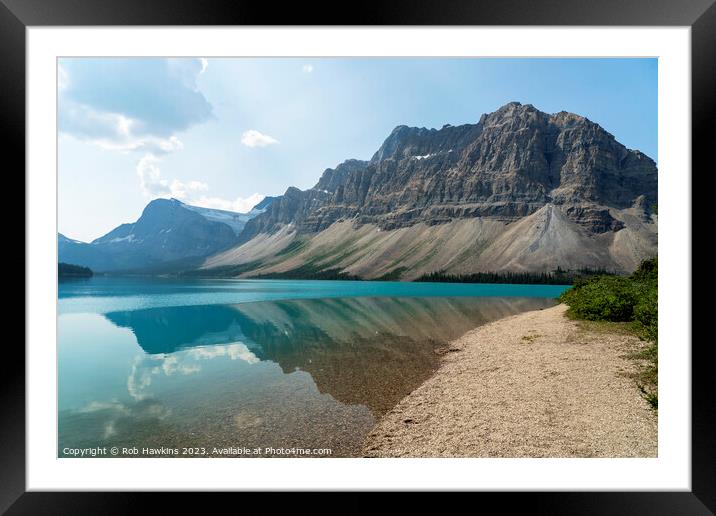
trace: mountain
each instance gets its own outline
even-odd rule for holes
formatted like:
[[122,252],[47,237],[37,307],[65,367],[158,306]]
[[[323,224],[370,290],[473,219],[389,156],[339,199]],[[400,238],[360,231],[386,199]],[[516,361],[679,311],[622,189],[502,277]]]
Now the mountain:
[[168,272],[197,267],[206,257],[229,248],[237,243],[238,237],[247,222],[264,211],[271,204],[272,198],[262,201],[262,207],[255,207],[247,214],[192,206],[175,199],[155,199],[147,205],[139,219],[133,223],[122,224],[105,235],[89,243],[79,242],[58,233],[58,261],[85,266],[99,272],[142,272],[151,273]]
[[549,271],[554,269],[601,268],[628,273],[642,260],[657,253],[657,220],[650,207],[657,202],[657,169],[654,161],[639,151],[628,149],[603,128],[584,117],[566,112],[547,114],[529,105],[512,102],[470,124],[432,129],[397,126],[369,161],[347,160],[333,169],[327,169],[313,188],[303,191],[292,187],[272,202],[265,212],[246,223],[237,246],[209,258],[202,265],[203,270],[221,267],[244,276],[294,276],[332,273],[369,278],[413,279],[426,272],[441,271],[454,274],[494,271]]
[[112,258],[101,249],[94,247],[90,244],[69,238],[58,232],[58,262],[70,263],[87,267],[95,271],[99,271],[104,266],[112,263]]
[[241,233],[248,221],[260,214],[263,213],[276,197],[266,197],[247,213],[239,213],[230,211],[192,206],[182,203],[184,208],[188,209],[197,213],[209,220],[217,222],[221,222],[229,225],[237,236]]

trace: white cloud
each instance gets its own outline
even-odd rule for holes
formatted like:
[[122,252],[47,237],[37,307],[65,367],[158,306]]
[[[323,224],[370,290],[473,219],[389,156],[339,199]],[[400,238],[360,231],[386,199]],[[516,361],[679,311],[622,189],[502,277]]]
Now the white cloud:
[[172,58],[168,59],[135,59],[65,58],[58,65],[59,115],[59,128],[61,132],[111,150],[165,153],[177,150],[177,133],[213,118],[212,106],[198,89],[196,78],[208,67],[208,61],[201,59]]
[[183,145],[177,136],[173,135],[166,137],[143,133],[136,128],[142,125],[140,121],[119,113],[97,111],[88,106],[67,101],[60,113],[60,124],[65,128],[64,133],[82,141],[87,141],[104,149],[127,152],[131,151],[148,152],[158,155],[170,153],[182,149]]
[[174,198],[195,206],[217,209],[242,213],[246,213],[265,198],[263,194],[255,193],[247,197],[238,197],[233,200],[205,195],[209,190],[209,185],[203,182],[194,180],[186,181],[164,179],[158,164],[161,160],[155,155],[148,153],[139,160],[136,167],[136,171],[140,182],[140,187],[145,196],[150,199],[161,198]]
[[246,213],[248,212],[265,198],[265,195],[255,193],[245,198],[239,197],[233,200],[224,199],[216,197],[211,197],[203,196],[190,202],[190,204],[206,208],[221,209],[221,210],[232,211],[240,213]]
[[241,137],[241,143],[246,146],[251,148],[260,147],[264,147],[273,144],[279,143],[279,141],[268,135],[262,134],[261,132],[252,129],[244,132]]
[[[201,371],[201,366],[198,362],[202,360],[209,360],[220,357],[225,357],[231,360],[241,360],[251,364],[259,363],[260,359],[241,342],[232,343],[193,348],[170,354],[162,354],[139,356],[134,359],[130,373],[127,380],[127,391],[137,401],[148,399],[147,391],[152,384],[154,376],[191,375]],[[124,410],[129,413],[120,402],[115,401],[111,403],[95,403],[86,407],[85,412],[107,409]]]
[[302,67],[302,71],[305,73],[309,73],[313,72],[314,68],[314,66],[310,64],[304,64]]
[[140,180],[140,186],[145,195],[152,197],[158,197],[163,195],[169,191],[168,186],[168,181],[162,179],[160,170],[156,164],[158,160],[156,156],[149,154],[139,160],[136,167],[137,174]]
[[140,401],[148,398],[146,391],[151,386],[154,375],[162,376],[160,375],[171,376],[175,374],[188,375],[193,374],[201,370],[200,366],[193,364],[186,364],[175,355],[158,354],[154,355],[137,356],[134,361],[127,382],[127,389],[129,394],[136,400]]
[[193,181],[183,182],[176,179],[171,181],[162,178],[161,171],[157,164],[161,160],[156,156],[151,154],[147,154],[138,161],[136,169],[140,182],[140,186],[144,194],[150,198],[175,198],[184,201],[190,202],[195,195],[199,192],[206,192],[209,188],[207,184],[199,181],[191,180]]
[[186,183],[175,179],[171,182],[170,187],[171,197],[173,197],[180,200],[191,201],[194,196],[197,192],[203,192],[208,191],[209,188],[207,184],[196,180],[192,180]]
[[260,360],[254,353],[250,351],[246,345],[241,342],[237,342],[229,344],[195,348],[189,351],[190,355],[196,359],[212,359],[218,357],[226,356],[232,360],[242,360],[250,364],[258,363]]
[[[58,65],[59,127],[62,134],[113,151],[137,153],[136,173],[141,191],[148,199],[172,197],[193,205],[246,213],[265,197],[257,193],[245,198],[227,199],[210,195],[208,184],[195,180],[185,181],[163,177],[160,165],[162,156],[183,149],[178,133],[213,117],[211,105],[198,88],[197,78],[208,69],[209,62],[207,58],[129,59],[69,59],[62,59]],[[249,147],[262,147],[279,143],[275,138],[255,130],[247,130],[241,137],[241,143]]]

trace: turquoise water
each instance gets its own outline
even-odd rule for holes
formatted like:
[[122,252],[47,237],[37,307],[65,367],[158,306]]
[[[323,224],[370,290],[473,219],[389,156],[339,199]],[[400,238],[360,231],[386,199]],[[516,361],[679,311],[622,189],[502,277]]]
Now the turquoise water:
[[230,304],[274,300],[355,297],[556,297],[567,287],[554,285],[470,284],[346,281],[302,280],[197,280],[180,281],[168,279],[110,278],[99,277],[83,281],[62,282],[59,287],[59,313],[105,313],[113,311],[172,306]]
[[478,325],[520,312],[551,306],[566,286],[325,281],[246,280],[185,281],[156,279],[94,278],[60,283],[58,307],[58,406],[59,456],[72,456],[74,448],[119,447],[119,456],[147,456],[159,448],[161,456],[296,456],[311,450],[312,456],[354,456],[359,454],[362,440],[379,417],[432,374],[438,364],[441,347]]

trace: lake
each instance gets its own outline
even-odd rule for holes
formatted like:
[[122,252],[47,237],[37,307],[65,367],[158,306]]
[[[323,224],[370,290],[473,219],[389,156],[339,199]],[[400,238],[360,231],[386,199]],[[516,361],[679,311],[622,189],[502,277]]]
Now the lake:
[[185,280],[98,277],[59,283],[58,298],[58,457],[75,456],[78,448],[117,447],[119,456],[319,456],[346,457],[359,455],[364,437],[380,417],[433,373],[448,342],[481,324],[524,311],[550,307],[566,286],[329,281],[256,280]]

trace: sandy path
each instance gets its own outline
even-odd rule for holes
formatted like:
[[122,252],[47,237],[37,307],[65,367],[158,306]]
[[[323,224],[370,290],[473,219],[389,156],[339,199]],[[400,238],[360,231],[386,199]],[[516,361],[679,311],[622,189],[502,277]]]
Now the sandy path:
[[370,457],[654,457],[657,453],[657,417],[641,396],[633,379],[626,376],[635,371],[636,363],[623,355],[646,345],[633,336],[585,331],[564,316],[566,305],[512,316],[475,329],[450,344],[450,349],[436,374],[405,398],[379,422],[366,439],[364,454]]

